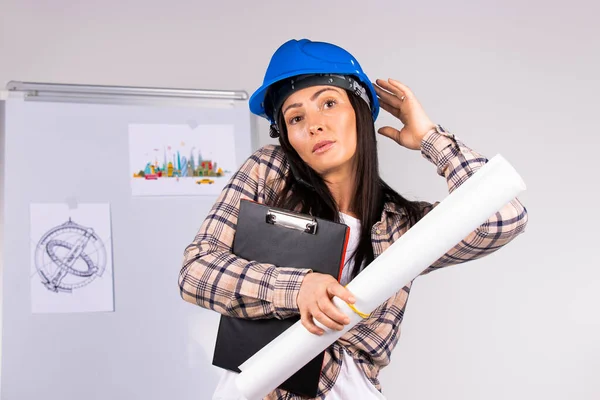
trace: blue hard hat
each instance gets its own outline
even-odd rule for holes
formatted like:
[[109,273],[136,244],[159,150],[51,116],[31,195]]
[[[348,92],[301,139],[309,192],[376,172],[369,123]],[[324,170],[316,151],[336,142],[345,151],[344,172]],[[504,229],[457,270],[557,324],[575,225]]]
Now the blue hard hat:
[[[265,96],[274,85],[293,77],[318,75],[334,77],[328,82],[339,82],[339,78],[345,79],[350,86],[345,88],[354,90],[356,94],[364,98],[368,95],[373,121],[377,118],[379,111],[379,104],[376,92],[371,82],[364,72],[356,59],[347,51],[333,44],[322,42],[314,42],[307,39],[291,40],[280,46],[272,56],[264,78],[263,85],[252,94],[249,103],[251,112],[268,119],[271,123],[275,123],[275,116],[270,113],[269,106],[265,107]],[[291,88],[299,89],[292,80]],[[359,93],[366,88],[367,93]],[[292,94],[288,90],[287,95]],[[359,80],[356,84],[354,80]],[[360,89],[356,87],[360,85]]]

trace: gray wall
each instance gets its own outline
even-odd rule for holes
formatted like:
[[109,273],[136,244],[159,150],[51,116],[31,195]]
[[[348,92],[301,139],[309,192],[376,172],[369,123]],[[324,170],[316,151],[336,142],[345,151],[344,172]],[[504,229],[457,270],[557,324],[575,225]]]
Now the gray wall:
[[[4,0],[0,2],[0,84],[13,80],[77,83],[252,90],[260,84],[270,55],[284,40],[303,37],[331,41],[346,47],[358,58],[371,79],[393,77],[411,86],[433,120],[443,124],[473,148],[490,157],[499,152],[520,171],[529,187],[522,199],[531,212],[528,232],[503,250],[482,260],[435,273],[416,281],[405,317],[402,335],[391,365],[382,372],[384,391],[390,398],[511,399],[596,399],[600,394],[600,384],[596,377],[600,364],[600,318],[596,308],[600,301],[600,272],[595,251],[599,219],[595,204],[598,186],[596,149],[600,145],[595,118],[598,103],[600,59],[598,2],[586,1],[421,2],[305,1],[300,4],[273,1],[255,2],[141,1],[89,3],[61,0],[43,3],[32,0]],[[381,169],[388,182],[408,197],[432,201],[445,197],[445,183],[421,156],[381,139]],[[266,124],[259,121],[259,144],[269,143]],[[197,386],[198,398],[205,398],[210,390]],[[382,116],[377,125],[394,123],[389,116]],[[166,268],[179,269],[178,263]]]

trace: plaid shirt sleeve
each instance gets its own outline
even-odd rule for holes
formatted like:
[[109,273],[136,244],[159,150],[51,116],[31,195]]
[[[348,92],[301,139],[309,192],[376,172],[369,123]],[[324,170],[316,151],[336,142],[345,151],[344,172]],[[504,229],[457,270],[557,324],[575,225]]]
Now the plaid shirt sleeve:
[[248,199],[264,204],[265,197],[272,193],[265,184],[283,176],[281,153],[274,151],[274,146],[265,146],[254,153],[233,176],[221,193],[202,225],[193,242],[185,248],[183,266],[179,275],[180,294],[184,300],[226,315],[250,319],[269,318],[273,317],[282,319],[299,313],[296,300],[303,278],[310,270],[291,268],[281,268],[239,258],[231,252],[237,223],[240,199]]
[[[426,274],[436,269],[480,258],[498,250],[524,231],[528,220],[527,211],[519,200],[515,198],[501,209],[423,272]],[[471,176],[489,160],[466,146],[452,134],[448,132],[431,132],[423,139],[421,154],[436,166],[438,174],[446,178],[450,194]],[[438,202],[433,204],[422,203],[422,211],[424,216],[440,203]]]

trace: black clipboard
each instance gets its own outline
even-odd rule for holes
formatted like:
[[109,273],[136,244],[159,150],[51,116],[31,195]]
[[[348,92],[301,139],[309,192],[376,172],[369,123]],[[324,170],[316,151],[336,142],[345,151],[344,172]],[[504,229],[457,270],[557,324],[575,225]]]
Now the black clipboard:
[[[233,246],[233,253],[247,260],[273,264],[280,267],[307,268],[319,273],[329,274],[340,281],[350,229],[346,225],[245,200],[241,200],[238,221]],[[259,350],[299,320],[299,316],[283,319],[268,319],[252,320],[221,315],[213,360],[213,365],[236,372],[240,372],[238,366],[242,364]],[[316,397],[324,356],[322,352],[282,384],[280,388],[302,396]]]

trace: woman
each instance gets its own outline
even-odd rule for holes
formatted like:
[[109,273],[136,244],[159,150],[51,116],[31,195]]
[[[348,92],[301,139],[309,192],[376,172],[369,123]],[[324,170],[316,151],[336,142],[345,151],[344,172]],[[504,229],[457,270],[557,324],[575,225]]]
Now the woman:
[[[253,154],[237,172],[223,191],[207,217],[193,243],[187,247],[179,281],[182,299],[226,315],[245,318],[285,318],[300,314],[302,323],[310,332],[319,335],[323,333],[314,320],[331,329],[341,330],[349,321],[331,302],[334,295],[349,303],[355,302],[351,294],[344,286],[437,204],[408,201],[393,190],[379,177],[374,122],[381,107],[399,119],[404,126],[400,130],[387,126],[377,131],[405,148],[421,151],[422,155],[436,166],[438,174],[446,178],[450,193],[488,161],[438,125],[433,124],[409,88],[395,80],[377,80],[375,86],[371,83],[350,53],[330,43],[291,40],[280,47],[272,57],[263,84],[250,99],[251,111],[271,121],[271,136],[279,138],[280,146],[265,146]],[[351,227],[351,236],[341,282],[327,275],[291,268],[282,268],[237,258],[231,251],[241,198],[281,207],[345,223]],[[378,378],[378,372],[390,362],[391,353],[399,338],[399,329],[410,289],[410,284],[379,307],[367,318],[343,336],[326,351],[317,399],[383,399]],[[423,272],[483,257],[500,248],[523,231],[527,221],[526,209],[515,199]],[[235,389],[233,372],[225,371],[214,399],[242,399]],[[295,399],[299,397],[278,389],[269,395],[268,399]]]

